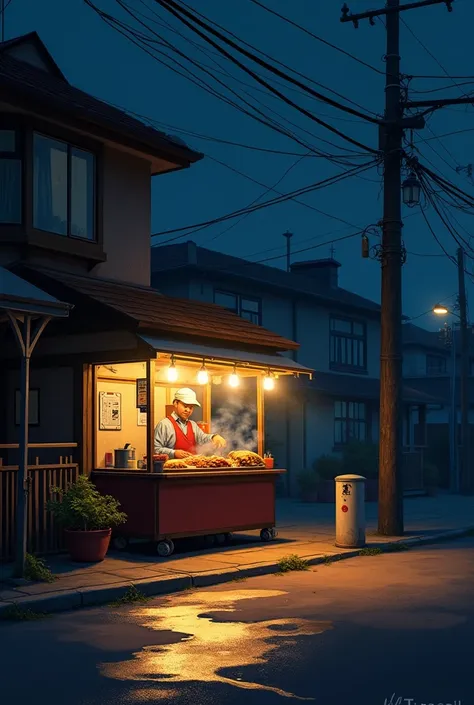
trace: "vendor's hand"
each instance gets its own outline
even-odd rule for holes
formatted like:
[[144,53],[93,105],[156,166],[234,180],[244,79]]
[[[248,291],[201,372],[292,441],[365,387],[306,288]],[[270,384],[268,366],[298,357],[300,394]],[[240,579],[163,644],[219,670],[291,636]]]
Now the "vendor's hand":
[[226,440],[221,436],[217,434],[212,438],[212,443],[218,448],[224,448],[227,444]]
[[192,455],[190,452],[183,450],[176,450],[174,453],[174,457],[177,459],[183,459],[188,457]]

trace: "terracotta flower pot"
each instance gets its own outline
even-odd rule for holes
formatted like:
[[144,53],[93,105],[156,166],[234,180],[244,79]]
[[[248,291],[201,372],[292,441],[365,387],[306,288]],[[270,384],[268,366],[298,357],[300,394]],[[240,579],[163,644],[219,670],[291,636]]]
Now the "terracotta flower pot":
[[66,545],[71,557],[74,562],[99,562],[104,559],[110,544],[111,536],[111,529],[82,531],[78,530],[65,530]]

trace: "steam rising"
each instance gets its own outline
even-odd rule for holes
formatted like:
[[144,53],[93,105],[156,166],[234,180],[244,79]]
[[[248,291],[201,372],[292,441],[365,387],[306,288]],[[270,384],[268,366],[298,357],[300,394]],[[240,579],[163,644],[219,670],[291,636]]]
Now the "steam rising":
[[211,432],[222,436],[227,442],[227,447],[218,451],[211,443],[205,446],[200,450],[204,454],[208,453],[213,454],[224,455],[233,450],[247,450],[256,452],[258,445],[258,435],[256,427],[256,405],[243,404],[239,399],[229,399],[226,403],[226,405],[216,409],[213,415]]

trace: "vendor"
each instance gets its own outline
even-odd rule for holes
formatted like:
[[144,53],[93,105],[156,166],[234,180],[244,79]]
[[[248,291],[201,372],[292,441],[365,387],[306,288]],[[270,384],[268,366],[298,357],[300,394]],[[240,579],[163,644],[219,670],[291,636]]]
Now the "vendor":
[[212,443],[216,448],[222,448],[226,446],[225,438],[217,434],[205,434],[195,422],[190,419],[195,406],[201,406],[197,399],[194,391],[188,388],[182,388],[175,393],[173,402],[174,410],[171,415],[163,419],[157,424],[154,434],[154,454],[166,454],[171,458],[182,459],[197,453],[197,447]]

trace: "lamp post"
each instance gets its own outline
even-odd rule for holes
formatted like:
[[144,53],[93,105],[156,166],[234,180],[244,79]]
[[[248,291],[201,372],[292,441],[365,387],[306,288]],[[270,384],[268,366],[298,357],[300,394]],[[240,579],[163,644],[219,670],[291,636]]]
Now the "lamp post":
[[421,193],[421,186],[419,181],[414,172],[411,172],[409,176],[406,178],[402,184],[402,192],[404,206],[413,207],[420,205]]
[[[459,475],[459,471],[457,459],[457,425],[458,419],[456,393],[456,347],[455,324],[454,320],[450,328],[445,328],[446,332],[450,331],[451,359],[450,394],[450,412],[449,435],[450,439],[449,443],[450,449],[450,484],[453,492],[458,493],[460,489]],[[447,307],[441,304],[437,304],[433,309],[433,313],[438,316],[442,315],[447,316],[451,315],[459,318],[458,314],[449,310]],[[444,341],[448,342],[448,336]]]

